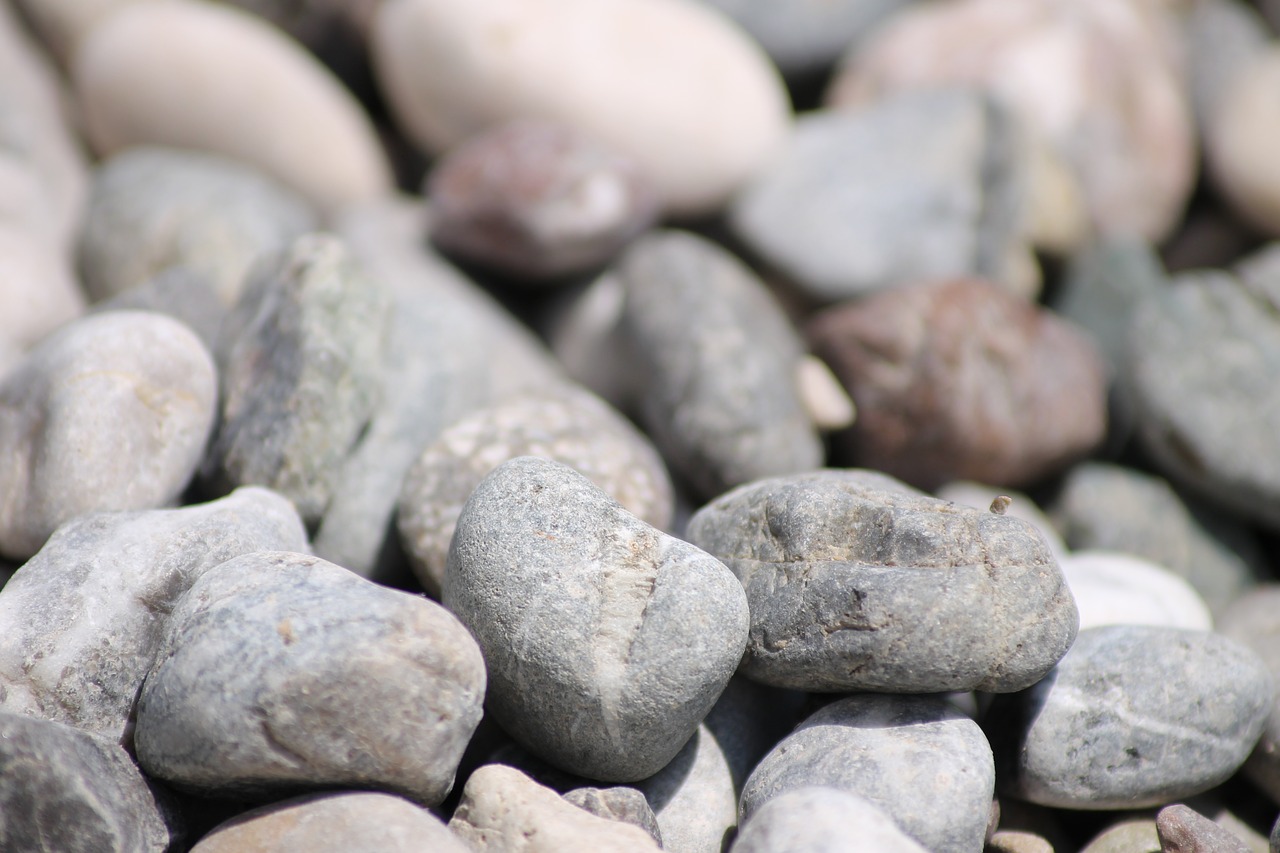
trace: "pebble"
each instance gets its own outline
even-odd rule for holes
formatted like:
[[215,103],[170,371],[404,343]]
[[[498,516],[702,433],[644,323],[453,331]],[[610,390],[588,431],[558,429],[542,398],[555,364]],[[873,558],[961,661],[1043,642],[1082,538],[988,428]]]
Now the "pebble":
[[1162,853],[1161,845],[1155,821],[1151,818],[1126,820],[1116,823],[1093,838],[1081,849],[1081,853]]
[[807,328],[815,353],[827,362],[853,398],[860,414],[852,428],[834,436],[836,460],[883,471],[929,491],[953,479],[966,479],[1012,487],[1026,486],[1062,469],[1099,445],[1106,431],[1106,369],[1092,342],[1072,325],[980,279],[948,279],[890,291],[828,309],[810,319]]
[[1002,792],[1039,804],[1070,809],[1127,809],[1166,804],[1207,790],[1226,780],[1243,764],[1259,737],[1274,701],[1274,685],[1265,663],[1248,648],[1220,634],[1163,627],[1115,625],[1082,630],[1075,643],[1051,675],[1025,692],[997,699],[983,725],[992,738]]
[[803,719],[807,710],[807,693],[770,687],[740,675],[734,675],[704,721],[722,752],[729,767],[735,792],[740,793],[751,771],[767,753]]
[[162,144],[217,153],[254,165],[327,210],[391,191],[391,173],[372,122],[350,92],[318,61],[293,40],[255,16],[226,5],[198,0],[137,0],[104,19],[87,33],[74,51],[70,72],[90,143],[103,157],[135,145]]
[[562,795],[566,801],[599,817],[635,825],[646,831],[661,848],[662,844],[661,831],[656,817],[644,794],[635,788],[624,786],[606,788],[584,787],[571,790]]
[[650,225],[658,214],[658,195],[635,160],[620,154],[567,124],[526,119],[503,123],[467,139],[443,156],[430,173],[424,192],[431,212],[431,237],[437,246],[461,259],[505,274],[522,283],[555,280],[601,267]]
[[736,669],[747,639],[747,601],[740,584],[719,561],[633,517],[583,476],[556,461],[521,456],[496,467],[472,493],[458,520],[445,575],[443,601],[477,637],[489,669],[489,713],[522,745],[554,766],[602,781],[625,782],[649,777],[669,762],[692,735]]
[[1078,551],[1060,560],[1061,568],[1079,610],[1081,630],[1104,625],[1149,625],[1205,631],[1212,630],[1212,618],[1206,603],[1186,581],[1159,565],[1131,555],[1107,551]]
[[240,299],[224,323],[227,335],[220,343],[222,420],[206,460],[206,477],[223,487],[250,484],[270,486],[293,500],[304,520],[313,525],[323,515],[336,487],[341,467],[372,415],[376,402],[391,305],[390,296],[358,266],[340,239],[325,233],[301,236],[286,250],[255,270]]
[[903,832],[885,812],[865,797],[836,788],[815,786],[792,789],[771,799],[756,810],[740,828],[728,853],[861,853],[868,850],[877,853],[924,853],[925,848]]
[[660,831],[663,848],[678,853],[722,853],[724,840],[737,822],[737,794],[728,758],[717,737],[706,724],[702,724],[672,760],[653,776],[635,783],[653,809]]
[[431,813],[401,798],[378,792],[341,792],[293,798],[249,811],[213,829],[193,847],[191,853],[344,853],[361,850],[383,853],[419,853],[424,850],[440,853],[467,853],[467,846]]
[[993,853],[1053,853],[1055,848],[1047,839],[1034,833],[1014,830],[997,830],[984,849]]
[[0,302],[5,308],[0,314],[0,341],[18,352],[24,352],[59,327],[74,320],[84,313],[86,300],[70,264],[62,251],[32,237],[30,232],[16,225],[4,222],[0,216]]
[[987,98],[972,93],[947,90],[904,95],[854,112],[816,111],[799,118],[790,146],[733,202],[728,220],[734,234],[753,252],[784,273],[807,297],[822,303],[860,296],[924,278],[971,275],[988,277],[1019,293],[1033,295],[1039,280],[1025,243],[1021,202],[1026,178],[1011,117]]
[[138,702],[135,741],[139,763],[153,777],[205,795],[255,795],[325,787],[370,787],[403,795],[426,805],[437,805],[448,792],[463,751],[480,719],[486,679],[480,651],[457,619],[431,600],[376,585],[319,558],[288,552],[258,552],[227,561],[199,578],[170,614],[157,663],[145,680]]
[[90,310],[94,313],[106,311],[148,311],[167,315],[187,325],[200,339],[211,353],[217,349],[223,322],[228,312],[208,276],[190,267],[178,265],[170,267],[139,284],[93,305]]
[[[1272,582],[1257,587],[1241,596],[1222,611],[1218,618],[1219,629],[1224,635],[1252,649],[1266,664],[1276,682],[1280,682],[1280,585]],[[1270,710],[1257,747],[1244,767],[1244,775],[1274,801],[1280,803],[1280,694]]]
[[1221,195],[1228,201],[1232,210],[1255,228],[1271,236],[1280,235],[1280,174],[1269,154],[1280,134],[1280,111],[1268,97],[1280,81],[1280,48],[1270,41],[1258,51],[1258,55],[1244,64],[1231,78],[1215,111],[1213,127],[1207,132],[1204,147],[1208,174]]
[[316,228],[316,215],[299,196],[248,165],[218,155],[160,147],[132,147],[104,160],[94,174],[76,253],[86,290],[95,301],[118,295],[177,265],[207,277],[225,306],[237,301],[252,265],[262,257],[285,249],[293,240]]
[[212,359],[200,340],[183,324],[162,315],[143,312],[115,312],[86,317],[63,327],[36,346],[0,380],[0,458],[6,461],[0,483],[0,553],[21,560],[34,554],[61,523],[87,512],[154,508],[172,503],[186,487],[200,461],[216,412],[216,377]]
[[924,495],[885,475],[870,471],[829,470],[748,484],[717,499],[693,515],[686,533],[692,543],[725,561],[745,587],[751,612],[750,636],[740,672],[770,685],[806,690],[908,693],[977,690],[1003,692],[1020,690],[1039,680],[1066,653],[1076,633],[1077,610],[1052,554],[1032,526],[1016,518],[979,511]]
[[166,802],[152,789],[124,750],[111,741],[67,725],[0,710],[0,764],[5,778],[0,787],[0,849],[28,853],[152,853],[169,849],[181,839],[182,827]]
[[1254,6],[1235,0],[1204,0],[1190,5],[1180,19],[1187,66],[1188,86],[1192,106],[1201,138],[1206,140],[1214,131],[1218,119],[1217,112],[1223,100],[1237,84],[1237,76],[1246,70],[1251,62],[1265,52],[1271,37],[1267,24]]
[[555,460],[579,472],[634,515],[655,528],[664,529],[671,524],[674,500],[671,482],[660,457],[640,431],[592,394],[566,385],[561,388],[510,397],[456,421],[426,446],[405,475],[399,498],[397,520],[402,544],[421,583],[429,593],[439,595],[457,519],[468,497],[486,475],[504,461],[521,456],[536,456]]
[[1162,853],[1250,853],[1249,847],[1231,832],[1186,806],[1179,804],[1166,807],[1159,812],[1155,820]]
[[842,698],[814,713],[768,755],[753,772],[741,797],[741,815],[748,826],[757,812],[776,797],[815,785],[837,788],[869,800],[921,846],[935,853],[972,853],[983,848],[993,794],[994,778],[991,750],[978,725],[937,696],[867,695]]
[[177,509],[86,515],[64,524],[43,548],[14,575],[0,593],[0,672],[0,708],[66,723],[124,743],[130,740],[136,695],[156,656],[167,614],[196,579],[225,560],[264,549],[306,550],[306,533],[291,503],[265,489],[245,488],[214,502]]
[[445,0],[396,0],[382,4],[374,19],[370,45],[378,82],[400,129],[427,152],[438,152],[492,126],[518,117],[558,120],[635,159],[654,183],[666,212],[681,216],[707,215],[722,206],[731,194],[769,163],[789,133],[788,99],[780,77],[760,47],[715,10],[679,0],[617,0],[603,5],[593,0],[540,0],[518,4],[507,0],[476,0],[462,5]]

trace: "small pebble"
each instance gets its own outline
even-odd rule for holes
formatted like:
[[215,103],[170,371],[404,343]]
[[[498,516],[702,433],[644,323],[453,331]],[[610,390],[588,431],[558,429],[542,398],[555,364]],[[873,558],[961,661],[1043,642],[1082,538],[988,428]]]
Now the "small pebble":
[[1098,834],[1081,848],[1081,853],[1162,853],[1161,845],[1154,819],[1132,819],[1119,822]]
[[582,787],[567,792],[562,796],[566,801],[599,817],[635,825],[646,831],[661,848],[662,842],[660,827],[652,809],[644,794],[635,788],[624,786],[606,788]]
[[800,787],[776,796],[757,809],[740,828],[729,853],[862,853],[867,850],[876,853],[924,853],[925,848],[903,832],[883,810],[864,797],[838,788],[820,787]]
[[1156,825],[1162,853],[1250,853],[1249,847],[1228,830],[1184,805],[1167,806],[1159,812],[1156,818]]
[[1081,630],[1104,625],[1148,625],[1206,631],[1213,629],[1212,618],[1205,602],[1186,581],[1160,566],[1143,559],[1120,553],[1105,551],[1077,551],[1060,560],[1063,574],[1079,609]]

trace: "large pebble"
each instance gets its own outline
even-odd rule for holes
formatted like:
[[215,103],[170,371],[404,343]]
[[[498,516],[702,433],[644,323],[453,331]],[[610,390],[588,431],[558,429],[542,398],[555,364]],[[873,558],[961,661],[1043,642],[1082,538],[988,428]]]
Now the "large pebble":
[[1231,776],[1244,762],[1259,737],[1273,702],[1274,684],[1264,662],[1247,647],[1216,633],[1162,627],[1114,625],[1084,630],[1053,673],[1026,692],[998,699],[985,723],[994,745],[1002,791],[1041,805],[1079,809],[1125,809],[1164,804],[1208,790]]
[[78,248],[78,261],[88,293],[99,301],[139,285],[172,266],[186,267],[208,278],[224,303],[231,306],[241,294],[248,271],[262,257],[282,250],[317,224],[315,214],[299,196],[246,164],[212,154],[158,147],[135,147],[108,158],[95,172]]
[[489,670],[488,710],[527,749],[565,770],[608,781],[634,781],[656,773],[676,755],[708,712],[736,668],[746,642],[748,613],[745,595],[733,575],[714,558],[641,522],[576,472],[556,462],[522,456],[499,466],[476,488],[459,517],[448,562],[442,599],[477,636]]
[[0,459],[4,459],[0,487],[0,553],[20,560],[35,553],[61,523],[88,512],[153,508],[169,504],[181,494],[199,464],[215,416],[217,384],[213,362],[202,342],[184,325],[163,315],[141,312],[112,312],[84,318],[61,328],[28,353],[0,382]]
[[[1270,582],[1250,591],[1228,606],[1219,616],[1219,626],[1223,634],[1249,647],[1265,661],[1276,681],[1280,684],[1280,586]],[[1275,802],[1280,804],[1280,692],[1271,708],[1259,742],[1244,769],[1245,775]]]
[[1214,123],[1207,133],[1205,149],[1209,175],[1235,211],[1255,227],[1270,235],[1280,235],[1280,172],[1268,153],[1280,138],[1280,111],[1268,96],[1280,81],[1280,48],[1269,42],[1254,59],[1247,62],[1233,74],[1214,113]]
[[813,317],[807,329],[816,353],[826,361],[854,399],[860,416],[854,426],[836,436],[837,459],[887,472],[919,487],[931,489],[956,478],[1016,487],[1029,484],[1066,466],[1099,445],[1106,430],[1106,368],[1091,341],[1069,324],[981,279],[948,279],[893,290],[831,308]]
[[391,310],[391,299],[379,284],[367,277],[338,238],[323,233],[301,236],[288,249],[257,269],[224,327],[228,331],[220,345],[222,421],[206,460],[207,475],[222,485],[258,484],[272,487],[293,500],[308,523],[319,520],[332,496],[342,465],[375,409],[383,360],[383,346]]
[[1078,551],[1061,559],[1061,569],[1079,609],[1081,630],[1104,625],[1150,625],[1206,631],[1213,629],[1212,618],[1205,602],[1186,581],[1159,565],[1127,554],[1105,551]]
[[173,811],[153,791],[126,752],[115,743],[69,726],[0,711],[0,849],[25,853],[154,853],[168,849],[182,837]]
[[473,640],[454,617],[434,602],[374,584],[319,558],[285,552],[262,552],[231,560],[202,575],[173,610],[156,665],[147,677],[138,701],[135,741],[140,764],[154,777],[194,791],[215,794],[262,793],[309,787],[372,787],[400,793],[427,805],[438,804],[449,790],[463,750],[479,722],[485,686],[484,662]]
[[489,127],[513,118],[553,119],[572,126],[635,158],[654,182],[668,212],[690,215],[712,212],[774,156],[789,129],[788,99],[776,71],[758,46],[716,12],[683,0],[518,0],[472,0],[464,5],[445,0],[395,0],[381,4],[374,22],[371,47],[380,84],[401,127],[423,148],[437,152]]
[[969,275],[989,277],[1023,293],[1033,291],[1037,276],[1027,272],[1020,203],[1025,193],[1017,136],[1006,112],[979,95],[961,91],[938,91],[895,98],[856,113],[816,112],[801,118],[787,150],[733,202],[730,221],[736,235],[816,300],[830,303],[926,277]]
[[1249,853],[1249,847],[1235,834],[1185,805],[1177,804],[1162,809],[1158,814],[1156,820],[1157,833],[1160,840],[1162,853]]
[[168,614],[197,577],[223,562],[244,554],[271,549],[306,550],[306,533],[294,509],[283,497],[262,489],[242,489],[221,500],[180,509],[92,515],[68,523],[4,586],[0,600],[0,707],[64,722],[117,740],[128,741],[137,693],[155,658]]
[[643,436],[631,424],[592,394],[568,387],[515,396],[478,411],[452,424],[423,450],[405,476],[398,505],[397,524],[405,549],[419,578],[427,590],[436,594],[441,590],[450,545],[459,513],[473,490],[487,474],[503,462],[519,456],[538,456],[558,461],[578,471],[640,519],[660,530],[670,526],[674,500],[670,480],[660,458]]
[[775,797],[756,810],[740,828],[729,853],[864,853],[924,853],[925,848],[909,836],[880,808],[864,797],[839,788],[815,786],[795,788]]
[[225,5],[199,0],[146,0],[129,4],[92,29],[76,49],[71,71],[89,139],[98,153],[106,155],[134,145],[159,144],[218,153],[254,164],[328,210],[390,191],[391,175],[372,123],[353,96],[301,46],[255,16]]
[[735,490],[703,507],[690,522],[687,535],[693,543],[723,560],[743,582],[751,609],[750,637],[741,670],[745,675],[778,686],[827,691],[937,692],[975,689],[998,692],[1020,690],[1041,678],[1066,653],[1077,631],[1077,610],[1055,560],[1034,528],[1021,520],[930,498],[876,471],[829,471],[761,481]]
[[839,700],[814,713],[772,751],[754,771],[742,795],[741,810],[747,825],[773,798],[815,785],[836,788],[864,797],[884,812],[904,833],[933,853],[972,853],[981,849],[986,835],[995,779],[990,746],[977,724],[938,697],[862,695]]

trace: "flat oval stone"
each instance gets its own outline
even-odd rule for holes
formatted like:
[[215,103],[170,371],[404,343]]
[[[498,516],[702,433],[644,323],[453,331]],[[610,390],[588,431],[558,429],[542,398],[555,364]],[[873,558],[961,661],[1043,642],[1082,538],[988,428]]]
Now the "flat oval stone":
[[60,524],[85,512],[148,509],[173,503],[187,485],[201,459],[216,414],[217,382],[213,361],[204,345],[188,327],[161,314],[120,311],[85,317],[48,336],[0,381],[0,546],[0,554],[23,560],[36,552]]
[[1026,692],[998,699],[984,723],[994,745],[1002,791],[1041,805],[1078,809],[1123,809],[1165,804],[1208,790],[1231,776],[1244,762],[1261,734],[1273,700],[1274,684],[1264,662],[1248,648],[1219,634],[1162,627],[1114,625],[1084,630],[1054,672]]
[[727,493],[698,511],[688,524],[688,540],[725,561],[745,587],[751,611],[750,638],[740,671],[749,677],[777,686],[826,691],[940,692],[976,689],[997,692],[1019,691],[1040,679],[1065,654],[1077,632],[1077,609],[1056,562],[1036,530],[1024,521],[928,497],[885,475],[869,471],[829,470],[756,482]]
[[1164,568],[1146,560],[1126,554],[1104,551],[1079,551],[1060,559],[1062,571],[1078,607],[1081,630],[1104,625],[1149,625],[1205,631],[1213,629],[1212,618],[1204,601],[1186,581]]
[[741,814],[747,826],[771,800],[791,792],[816,786],[836,788],[865,798],[884,812],[908,836],[933,853],[970,853],[983,848],[995,780],[990,746],[977,724],[940,698],[932,696],[861,695],[839,700],[814,713],[767,755],[748,780],[741,797]]
[[483,650],[489,674],[488,711],[524,747],[562,769],[604,781],[634,781],[655,774],[677,754],[714,703],[737,666],[747,637],[747,600],[734,576],[717,559],[638,520],[573,469],[549,460],[523,456],[501,464],[476,487],[458,519],[443,588],[443,601],[472,631]]
[[376,585],[319,558],[288,552],[260,552],[231,560],[202,575],[172,611],[157,664],[145,680],[138,702],[135,742],[139,763],[152,777],[206,795],[266,794],[320,787],[369,787],[399,793],[425,805],[437,805],[448,792],[464,748],[480,720],[485,686],[484,660],[464,626],[434,601]]
[[70,69],[90,142],[102,156],[136,145],[159,144],[219,153],[257,166],[326,209],[390,192],[391,172],[370,119],[349,91],[302,47],[259,18],[226,5],[194,0],[178,3],[158,1],[130,3],[91,29],[77,48]]
[[925,848],[909,836],[880,808],[864,797],[838,788],[815,786],[792,789],[767,801],[740,827],[729,853],[773,853],[781,849],[811,851],[826,853],[861,853],[868,850],[877,853],[924,853]]
[[463,5],[445,0],[395,0],[380,6],[372,26],[371,49],[379,83],[401,128],[424,149],[437,152],[494,125],[519,117],[561,120],[636,159],[655,184],[667,212],[685,215],[710,214],[773,156],[790,128],[787,97],[778,74],[759,47],[718,13],[695,4],[670,0],[619,0],[604,5],[590,0],[474,0]]

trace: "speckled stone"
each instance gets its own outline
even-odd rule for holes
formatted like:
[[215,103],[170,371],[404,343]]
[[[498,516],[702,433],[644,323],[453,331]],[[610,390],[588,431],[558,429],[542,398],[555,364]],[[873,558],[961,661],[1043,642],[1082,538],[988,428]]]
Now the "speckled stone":
[[1230,831],[1186,806],[1179,804],[1166,807],[1159,812],[1156,818],[1157,833],[1161,844],[1161,853],[1250,853],[1250,848]]

